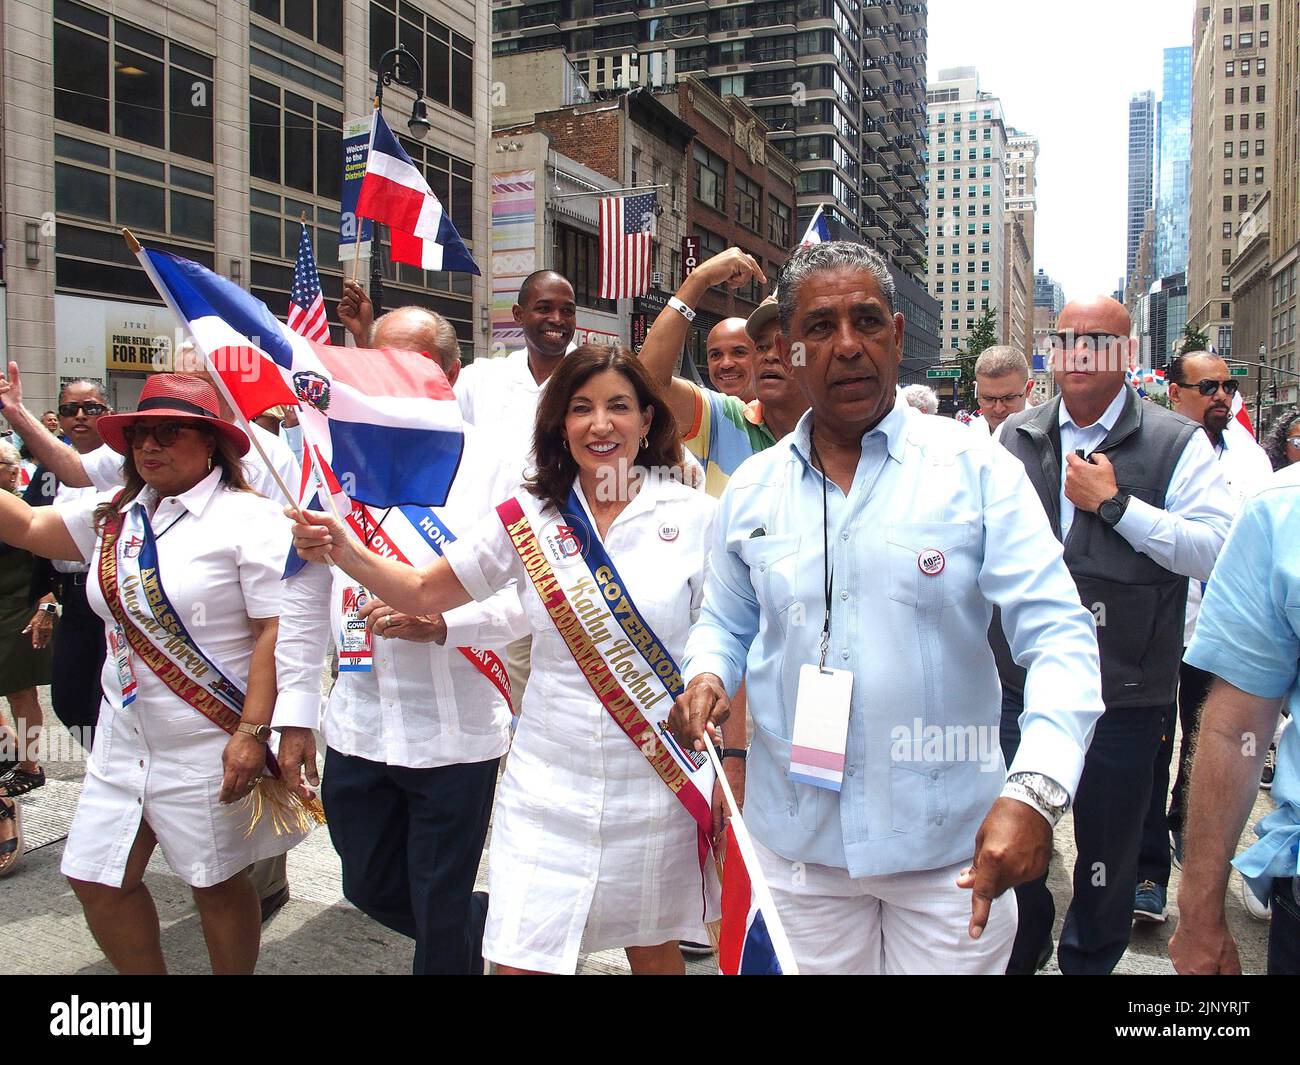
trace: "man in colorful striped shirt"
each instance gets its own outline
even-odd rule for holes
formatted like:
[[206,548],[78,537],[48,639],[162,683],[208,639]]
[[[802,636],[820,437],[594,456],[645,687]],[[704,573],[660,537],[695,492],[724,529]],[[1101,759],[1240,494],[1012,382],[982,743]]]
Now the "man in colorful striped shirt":
[[737,248],[731,248],[703,262],[686,278],[667,307],[656,319],[639,356],[666,394],[681,431],[684,445],[706,468],[706,491],[717,498],[735,469],[746,459],[763,450],[790,431],[808,407],[808,401],[795,382],[789,366],[781,361],[773,341],[779,329],[775,300],[769,297],[748,319],[745,329],[755,344],[755,400],[747,404],[735,396],[723,395],[674,375],[696,304],[711,286],[724,283],[735,288],[753,279],[766,285],[766,278],[754,258]]

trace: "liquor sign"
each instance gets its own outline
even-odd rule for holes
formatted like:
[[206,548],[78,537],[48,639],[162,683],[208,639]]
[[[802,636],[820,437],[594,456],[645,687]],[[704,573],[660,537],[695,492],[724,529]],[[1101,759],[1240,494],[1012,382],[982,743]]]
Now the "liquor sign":
[[688,277],[699,263],[700,241],[699,236],[687,235],[682,238],[682,256],[684,272],[683,277]]

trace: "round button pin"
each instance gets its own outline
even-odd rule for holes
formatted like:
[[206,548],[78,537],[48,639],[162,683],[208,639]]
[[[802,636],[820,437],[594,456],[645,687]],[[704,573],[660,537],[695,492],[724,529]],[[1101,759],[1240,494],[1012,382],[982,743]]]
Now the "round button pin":
[[945,567],[945,557],[939,549],[929,548],[922,551],[918,556],[918,566],[922,573],[931,576],[937,575],[942,572]]
[[679,528],[675,524],[665,523],[659,527],[659,537],[666,542],[671,542],[678,538],[679,532]]

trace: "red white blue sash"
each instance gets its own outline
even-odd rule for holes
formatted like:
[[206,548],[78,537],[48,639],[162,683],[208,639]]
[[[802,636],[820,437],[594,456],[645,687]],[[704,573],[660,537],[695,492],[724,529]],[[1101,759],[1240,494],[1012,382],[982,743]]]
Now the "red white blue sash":
[[[457,539],[431,507],[403,506],[390,509],[386,515],[352,500],[348,521],[362,543],[381,557],[395,560],[406,565],[425,566],[441,556],[443,545]],[[495,687],[513,713],[517,712],[512,703],[507,665],[494,651],[472,647],[456,648],[484,678]],[[335,618],[337,632],[342,622],[342,618]]]
[[711,849],[713,769],[705,754],[683,751],[665,724],[675,698],[685,689],[679,667],[636,606],[576,494],[572,491],[559,520],[544,516],[539,503],[523,492],[498,506],[497,511],[536,592],[593,692],[612,718],[695,821],[700,864],[709,886],[716,883],[707,859]]

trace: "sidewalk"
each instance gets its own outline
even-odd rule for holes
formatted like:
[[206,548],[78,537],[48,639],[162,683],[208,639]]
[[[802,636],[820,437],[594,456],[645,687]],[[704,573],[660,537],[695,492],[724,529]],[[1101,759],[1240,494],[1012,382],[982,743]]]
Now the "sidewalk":
[[[85,925],[80,906],[59,869],[64,841],[80,790],[84,762],[47,763],[47,786],[21,799],[28,850],[18,871],[0,883],[0,972],[11,974],[95,974],[112,972]],[[342,897],[340,864],[323,826],[288,854],[291,901],[264,927],[259,974],[409,973],[412,943],[364,916]],[[208,960],[189,890],[155,854],[146,877],[162,923],[162,946],[172,973],[207,973]],[[1174,869],[1170,886],[1170,920],[1164,925],[1138,925],[1117,974],[1173,974],[1166,948],[1174,928],[1179,871]],[[1252,920],[1242,906],[1234,872],[1227,902],[1228,921],[1237,939],[1244,971],[1249,975],[1265,972],[1268,923]],[[1070,871],[1074,857],[1071,820],[1067,818],[1057,830],[1050,885],[1057,902],[1057,936],[1068,900]],[[578,971],[585,974],[613,974],[629,972],[622,950],[583,956]],[[1242,839],[1242,848],[1255,839],[1249,826],[1273,808],[1266,792],[1260,792]],[[687,959],[688,974],[716,973],[715,958]],[[61,730],[42,693],[49,728]],[[479,871],[478,886],[486,890],[486,852]],[[1044,972],[1058,972],[1054,960]]]

